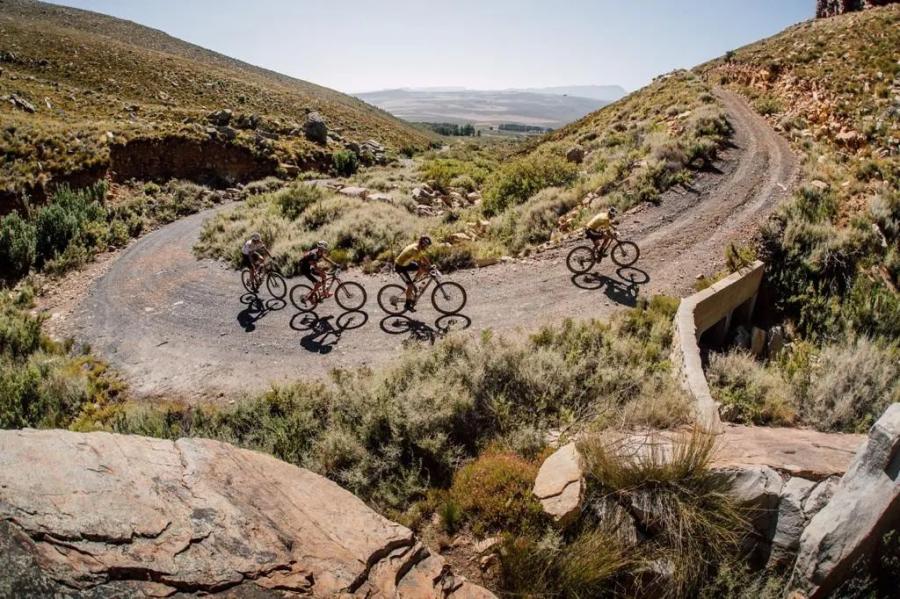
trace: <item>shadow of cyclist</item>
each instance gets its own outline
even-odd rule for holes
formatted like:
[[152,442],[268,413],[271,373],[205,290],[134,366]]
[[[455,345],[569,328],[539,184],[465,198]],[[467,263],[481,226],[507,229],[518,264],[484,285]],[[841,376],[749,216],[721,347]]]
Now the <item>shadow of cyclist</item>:
[[409,335],[406,341],[415,342],[425,342],[432,344],[438,339],[451,332],[465,330],[471,326],[471,318],[463,314],[453,314],[439,316],[432,325],[420,320],[404,315],[389,315],[380,321],[380,328],[385,332],[392,335]]
[[240,301],[246,307],[238,313],[236,319],[245,332],[250,332],[254,331],[256,327],[255,323],[269,313],[281,310],[286,307],[286,303],[283,299],[271,298],[263,302],[258,295],[249,292],[244,294],[240,297]]
[[368,320],[368,314],[361,310],[346,311],[336,316],[330,315],[321,318],[313,311],[296,313],[291,319],[290,326],[295,330],[308,333],[300,339],[300,346],[312,353],[327,354],[338,344],[344,332],[362,327]]
[[641,286],[649,282],[650,278],[648,273],[636,267],[622,267],[617,269],[615,278],[596,273],[585,273],[572,276],[572,281],[575,286],[587,290],[602,290],[606,297],[617,304],[629,307],[636,306]]

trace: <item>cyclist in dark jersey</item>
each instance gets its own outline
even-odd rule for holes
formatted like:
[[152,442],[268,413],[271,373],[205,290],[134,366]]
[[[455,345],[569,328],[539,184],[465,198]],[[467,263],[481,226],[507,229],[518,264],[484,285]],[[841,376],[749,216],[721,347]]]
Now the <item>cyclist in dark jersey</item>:
[[319,262],[323,260],[335,267],[339,266],[326,256],[328,245],[326,241],[319,241],[314,248],[304,253],[298,264],[299,272],[304,276],[314,283],[313,293],[322,291],[322,297],[328,297],[331,295],[323,288],[326,281],[326,272],[319,266]]

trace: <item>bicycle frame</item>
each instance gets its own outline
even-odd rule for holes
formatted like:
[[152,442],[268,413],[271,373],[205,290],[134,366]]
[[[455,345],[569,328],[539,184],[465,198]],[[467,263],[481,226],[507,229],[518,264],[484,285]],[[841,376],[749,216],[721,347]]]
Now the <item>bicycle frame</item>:
[[416,292],[415,297],[415,301],[418,301],[425,293],[430,286],[432,282],[439,283],[441,274],[435,269],[429,271],[427,278],[424,280],[424,284],[419,284],[417,281],[414,285]]

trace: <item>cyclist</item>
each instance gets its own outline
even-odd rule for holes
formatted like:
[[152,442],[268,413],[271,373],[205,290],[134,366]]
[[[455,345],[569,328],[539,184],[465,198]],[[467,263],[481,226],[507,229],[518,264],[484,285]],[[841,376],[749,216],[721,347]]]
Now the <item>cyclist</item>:
[[[425,250],[433,243],[428,235],[422,235],[417,242],[406,246],[395,259],[394,268],[406,285],[406,296],[405,309],[414,312],[415,283],[425,274],[430,266],[430,262],[424,255]],[[416,277],[411,276],[411,272],[416,272]]]
[[607,248],[612,240],[615,228],[618,223],[614,220],[617,214],[616,208],[611,207],[607,210],[599,213],[590,220],[586,226],[586,237],[592,241],[595,251],[600,248],[600,256],[604,256]]
[[256,281],[258,269],[266,258],[271,259],[271,256],[259,233],[253,233],[244,243],[242,247],[242,253],[245,265],[250,269],[251,276],[251,280]]
[[328,298],[330,294],[325,287],[327,277],[325,271],[319,266],[319,262],[323,260],[335,267],[339,267],[336,263],[327,257],[326,253],[328,248],[327,242],[321,240],[316,243],[315,247],[303,254],[299,261],[298,265],[300,273],[314,283],[313,295],[321,291],[323,297]]

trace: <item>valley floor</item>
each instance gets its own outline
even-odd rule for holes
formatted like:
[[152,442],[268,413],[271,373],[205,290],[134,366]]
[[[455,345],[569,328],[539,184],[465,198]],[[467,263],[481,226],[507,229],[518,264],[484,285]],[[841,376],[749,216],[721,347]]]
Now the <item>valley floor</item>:
[[526,259],[450,275],[467,288],[469,300],[462,316],[438,318],[431,308],[422,307],[411,319],[386,318],[374,299],[380,286],[397,278],[392,275],[367,276],[355,271],[346,276],[365,285],[369,298],[364,313],[342,315],[332,300],[320,307],[319,320],[310,327],[291,306],[270,302],[262,313],[248,305],[237,273],[217,261],[197,260],[191,252],[204,221],[223,207],[200,213],[153,232],[123,252],[96,283],[58,304],[44,307],[59,314],[52,324],[55,331],[86,343],[125,374],[137,395],[198,399],[264,389],[274,382],[325,375],[334,368],[386,364],[411,341],[429,341],[449,330],[500,331],[528,330],[566,317],[585,318],[602,317],[654,293],[687,294],[699,273],[712,273],[724,263],[723,251],[729,242],[749,239],[780,200],[786,198],[798,172],[798,163],[783,139],[737,95],[719,90],[734,129],[733,147],[724,152],[716,171],[699,175],[692,189],[666,192],[659,206],[638,208],[622,218],[621,236],[638,241],[643,255],[634,268],[617,270],[605,262],[593,276],[572,277],[563,262],[574,241]]

